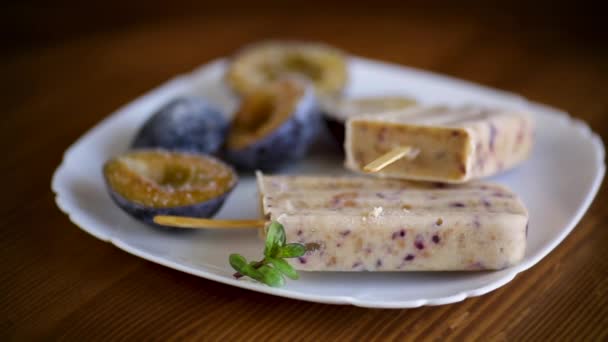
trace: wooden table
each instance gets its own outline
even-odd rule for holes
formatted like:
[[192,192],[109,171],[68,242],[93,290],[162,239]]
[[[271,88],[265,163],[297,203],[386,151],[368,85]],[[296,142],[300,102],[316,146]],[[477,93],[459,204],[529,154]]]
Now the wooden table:
[[[605,186],[573,233],[543,261],[493,293],[450,305],[404,310],[379,310],[309,303],[256,293],[198,278],[139,259],[90,236],[76,227],[55,207],[49,180],[66,147],[111,111],[176,74],[185,72],[211,59],[231,53],[243,44],[267,37],[322,40],[356,54],[440,72],[522,94],[534,100],[559,107],[584,120],[604,138],[608,136],[608,51],[601,35],[557,30],[553,19],[535,26],[534,13],[519,21],[492,10],[451,9],[443,12],[387,7],[370,17],[364,7],[318,11],[307,9],[291,12],[252,9],[252,16],[225,8],[163,16],[160,9],[147,16],[134,5],[113,17],[110,10],[100,7],[98,16],[79,17],[77,9],[43,11],[19,6],[12,17],[14,39],[5,41],[0,68],[3,107],[0,140],[6,150],[0,168],[5,190],[0,209],[1,280],[0,285],[0,340],[56,339],[87,340],[91,337],[128,340],[197,338],[214,340],[239,338],[324,340],[329,339],[411,339],[476,338],[541,340],[608,339],[608,236]],[[115,18],[105,27],[103,20]]]

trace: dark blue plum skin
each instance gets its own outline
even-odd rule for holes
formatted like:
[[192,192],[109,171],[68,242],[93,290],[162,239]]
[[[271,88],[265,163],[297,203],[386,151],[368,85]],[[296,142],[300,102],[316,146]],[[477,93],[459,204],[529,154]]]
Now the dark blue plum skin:
[[331,134],[334,139],[343,147],[344,142],[345,138],[345,119],[339,118],[332,112],[336,110],[331,106],[327,105],[322,107],[321,114],[326,127]]
[[137,220],[151,226],[174,230],[185,230],[188,228],[182,228],[170,227],[156,224],[153,220],[156,215],[168,215],[194,217],[206,218],[213,217],[221,208],[226,199],[233,189],[234,186],[221,195],[207,201],[191,205],[165,208],[156,208],[141,205],[128,200],[116,192],[110,187],[107,181],[106,186],[112,199],[118,207]]
[[223,144],[228,132],[229,126],[228,120],[221,111],[200,98],[193,96],[185,96],[173,100],[162,107],[147,120],[137,134],[131,146],[133,148],[162,148],[167,150],[210,154],[216,154]]
[[323,115],[326,127],[327,127],[336,142],[343,148],[345,137],[345,126],[344,122],[333,119],[326,115]]
[[294,109],[294,113],[272,132],[242,149],[234,150],[226,149],[224,158],[238,169],[244,171],[260,170],[265,172],[274,171],[302,159],[316,139],[322,127],[322,119],[313,92],[309,89],[298,102]]

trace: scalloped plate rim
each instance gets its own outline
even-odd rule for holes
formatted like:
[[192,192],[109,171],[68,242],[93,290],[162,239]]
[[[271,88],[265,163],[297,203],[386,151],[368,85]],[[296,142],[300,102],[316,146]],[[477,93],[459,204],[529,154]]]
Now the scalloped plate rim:
[[591,188],[575,215],[571,217],[566,227],[539,252],[531,256],[518,265],[511,268],[509,273],[492,282],[471,290],[459,292],[452,295],[412,300],[392,301],[362,300],[352,296],[318,295],[303,293],[299,291],[271,287],[251,282],[237,280],[210,272],[193,268],[140,250],[133,246],[84,223],[78,212],[71,210],[62,195],[62,190],[59,185],[59,180],[75,148],[82,142],[113,120],[119,120],[121,113],[148,97],[152,97],[170,86],[180,85],[186,87],[185,81],[217,63],[225,63],[226,59],[215,59],[198,67],[189,73],[179,75],[154,88],[118,109],[92,127],[67,148],[63,155],[61,163],[55,171],[52,178],[51,187],[55,195],[55,201],[60,210],[64,212],[75,225],[96,238],[109,243],[126,252],[146,260],[180,271],[221,283],[272,295],[306,301],[330,304],[348,304],[361,307],[374,308],[413,308],[428,305],[442,305],[458,302],[470,297],[480,296],[503,286],[511,281],[520,273],[535,265],[559,245],[570,233],[588,209],[600,188],[605,172],[605,150],[600,137],[583,121],[573,118],[567,113],[540,103],[529,101],[520,95],[477,84],[469,81],[406,66],[359,57],[350,57],[357,62],[373,64],[384,67],[403,69],[424,77],[432,77],[442,81],[446,81],[490,91],[501,95],[519,99],[531,106],[537,107],[545,115],[559,116],[564,125],[568,125],[583,138],[591,140],[595,153],[597,171]]

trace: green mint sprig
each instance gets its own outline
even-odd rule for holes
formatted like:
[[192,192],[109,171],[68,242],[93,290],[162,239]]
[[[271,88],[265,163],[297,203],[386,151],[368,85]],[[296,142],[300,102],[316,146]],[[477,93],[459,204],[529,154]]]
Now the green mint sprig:
[[[298,280],[299,276],[295,269],[283,259],[299,257],[304,255],[308,249],[305,245],[297,243],[286,243],[286,238],[284,228],[280,223],[274,221],[268,226],[267,233],[265,242],[264,257],[261,261],[257,261],[248,262],[245,257],[239,254],[230,254],[229,259],[230,265],[237,271],[234,275],[236,279],[246,276],[272,287],[282,287],[285,283],[284,275],[293,280]],[[316,248],[316,246],[311,246],[311,249]]]

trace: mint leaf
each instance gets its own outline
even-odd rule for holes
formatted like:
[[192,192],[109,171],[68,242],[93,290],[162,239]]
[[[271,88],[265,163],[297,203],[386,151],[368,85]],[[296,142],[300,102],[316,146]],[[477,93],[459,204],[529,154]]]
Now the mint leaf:
[[231,266],[238,272],[240,272],[243,267],[247,265],[247,261],[246,260],[242,255],[238,254],[231,254],[229,257],[229,261]]
[[260,281],[272,287],[281,287],[284,285],[285,281],[281,272],[267,265],[263,265],[257,270],[262,276]]
[[300,277],[299,276],[295,269],[286,261],[282,259],[267,258],[268,262],[274,266],[274,268],[281,272],[283,274],[291,279],[296,280]]
[[278,253],[276,254],[276,258],[291,258],[303,256],[306,252],[306,249],[304,245],[297,243],[291,243],[283,246],[278,249]]
[[277,254],[278,249],[284,245],[286,241],[286,238],[283,226],[279,222],[273,221],[268,227],[266,235],[264,255],[267,257],[273,257]]
[[247,276],[258,281],[263,282],[264,276],[259,270],[252,266],[248,264],[247,264],[239,271],[242,275]]
[[236,279],[246,276],[265,284],[274,287],[279,287],[285,284],[284,275],[294,280],[300,278],[295,269],[284,259],[299,257],[310,251],[320,248],[320,245],[316,243],[310,243],[305,245],[297,243],[286,243],[286,237],[284,228],[280,223],[273,221],[266,227],[266,236],[264,252],[265,257],[261,260],[248,262],[244,257],[238,254],[231,254],[229,258],[230,264],[237,272],[233,275]]

